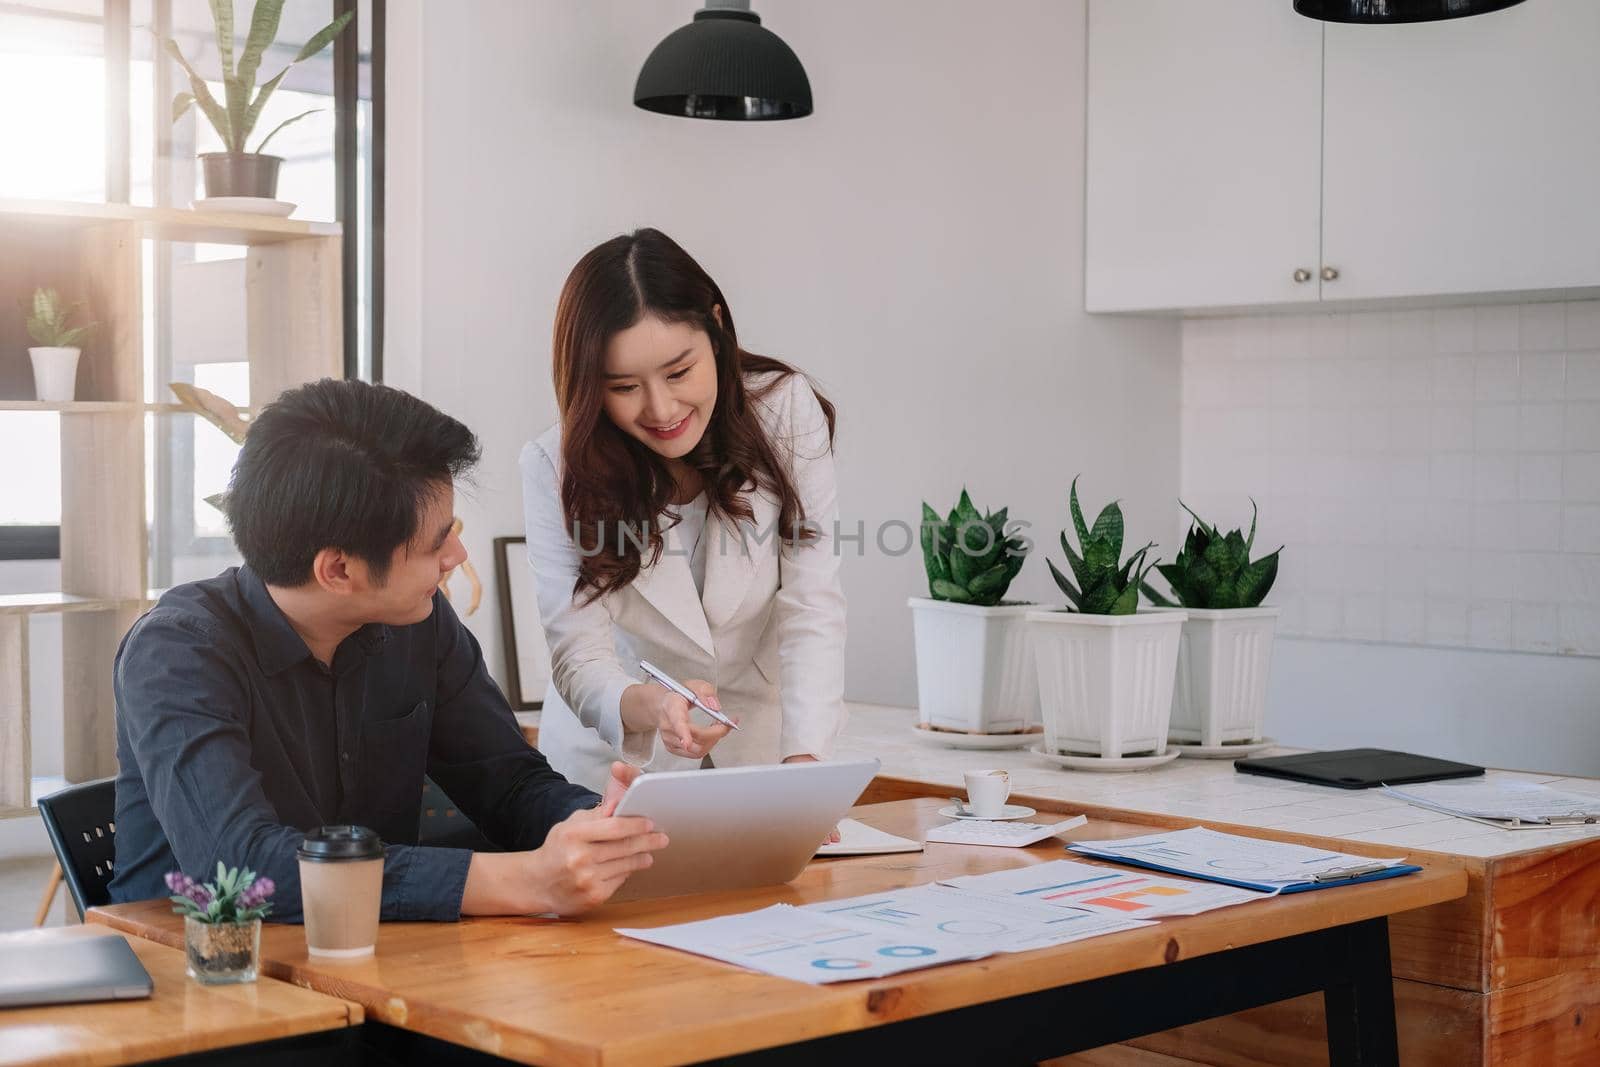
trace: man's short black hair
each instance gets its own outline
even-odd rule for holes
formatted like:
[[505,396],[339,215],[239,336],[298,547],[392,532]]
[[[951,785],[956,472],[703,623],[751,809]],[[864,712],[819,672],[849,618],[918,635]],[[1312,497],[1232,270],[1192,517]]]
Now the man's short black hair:
[[294,588],[311,580],[314,557],[324,548],[338,548],[365,561],[378,581],[385,579],[394,550],[415,538],[422,509],[436,492],[470,470],[481,456],[478,440],[463,424],[401,390],[357,381],[327,379],[285,391],[252,421],[232,474],[226,505],[233,538],[246,563],[268,584]]

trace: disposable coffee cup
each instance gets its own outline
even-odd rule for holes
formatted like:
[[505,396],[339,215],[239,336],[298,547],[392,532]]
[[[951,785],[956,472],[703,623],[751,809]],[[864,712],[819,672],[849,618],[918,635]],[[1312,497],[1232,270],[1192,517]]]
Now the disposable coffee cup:
[[377,938],[381,900],[384,851],[379,835],[369,828],[351,825],[322,826],[307,834],[297,852],[308,953],[319,957],[353,958],[373,955]]
[[1010,791],[1009,773],[1002,769],[982,769],[965,772],[964,778],[968,796],[968,809],[979,818],[994,818],[1002,814]]

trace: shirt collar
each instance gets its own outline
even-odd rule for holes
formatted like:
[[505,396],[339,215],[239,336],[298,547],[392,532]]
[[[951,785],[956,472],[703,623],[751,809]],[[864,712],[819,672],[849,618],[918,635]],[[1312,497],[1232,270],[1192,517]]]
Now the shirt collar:
[[[245,615],[255,646],[258,662],[263,672],[269,675],[277,674],[311,657],[309,648],[272,598],[265,584],[248,565],[240,565],[236,580],[241,591]],[[340,650],[353,643],[367,656],[377,653],[389,638],[389,628],[379,623],[368,623],[339,645]]]

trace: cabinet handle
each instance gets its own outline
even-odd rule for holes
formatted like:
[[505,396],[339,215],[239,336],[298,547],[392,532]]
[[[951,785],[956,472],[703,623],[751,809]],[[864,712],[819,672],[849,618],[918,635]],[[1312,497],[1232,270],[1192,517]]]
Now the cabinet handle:
[[1298,268],[1292,273],[1293,281],[1298,284],[1302,284],[1308,282],[1312,277],[1312,273],[1308,270],[1304,268]]
[[1335,281],[1339,276],[1339,272],[1336,268],[1329,266],[1323,266],[1321,273],[1321,278],[1325,281]]

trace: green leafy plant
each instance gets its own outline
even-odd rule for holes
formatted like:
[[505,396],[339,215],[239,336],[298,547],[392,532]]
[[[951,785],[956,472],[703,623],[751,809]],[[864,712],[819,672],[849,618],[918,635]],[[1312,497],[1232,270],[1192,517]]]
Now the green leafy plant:
[[1147,598],[1155,605],[1208,609],[1252,608],[1260,605],[1275,581],[1281,548],[1252,562],[1249,557],[1256,532],[1256,507],[1252,499],[1252,521],[1248,537],[1236,528],[1223,536],[1215,526],[1208,526],[1192,509],[1180,504],[1193,518],[1184,546],[1172,564],[1159,565],[1157,569],[1169,584],[1177,600],[1176,604],[1143,582],[1142,587]]
[[[172,120],[175,124],[192,106],[198,105],[230,153],[242,153],[268,99],[294,65],[319,53],[344,29],[354,12],[345,12],[311,37],[285,68],[257,89],[256,78],[264,54],[275,40],[285,0],[256,0],[245,46],[235,65],[233,0],[210,0],[221,63],[225,102],[219,103],[172,38],[162,39],[163,48],[182,66],[189,79],[190,90],[176,94],[172,107]],[[256,153],[263,152],[268,142],[283,128],[323,109],[311,109],[282,121],[255,148]]]
[[1082,554],[1074,552],[1063,530],[1059,540],[1076,581],[1076,585],[1048,560],[1052,576],[1077,612],[1098,615],[1129,615],[1135,613],[1140,585],[1153,562],[1145,563],[1153,542],[1134,552],[1125,563],[1119,565],[1124,539],[1124,520],[1118,503],[1113,501],[1100,512],[1092,528],[1086,525],[1078,500],[1075,477],[1070,490],[1070,511]]
[[43,347],[80,347],[96,327],[97,323],[86,323],[76,326],[69,326],[69,320],[83,308],[82,300],[63,306],[57,291],[52,288],[36,288],[30,303],[23,301],[23,309],[27,316],[26,327],[30,337]]
[[206,923],[223,923],[244,922],[265,917],[273,906],[268,899],[276,890],[272,879],[258,876],[250,869],[228,868],[219,860],[215,882],[199,884],[180,871],[167,872],[165,880],[170,890],[174,913]]
[[957,504],[943,520],[925,501],[922,505],[921,545],[932,598],[940,600],[986,607],[998,605],[1022,566],[1028,550],[1024,538],[1006,535],[1008,507],[983,516],[973,505],[964,487]]

